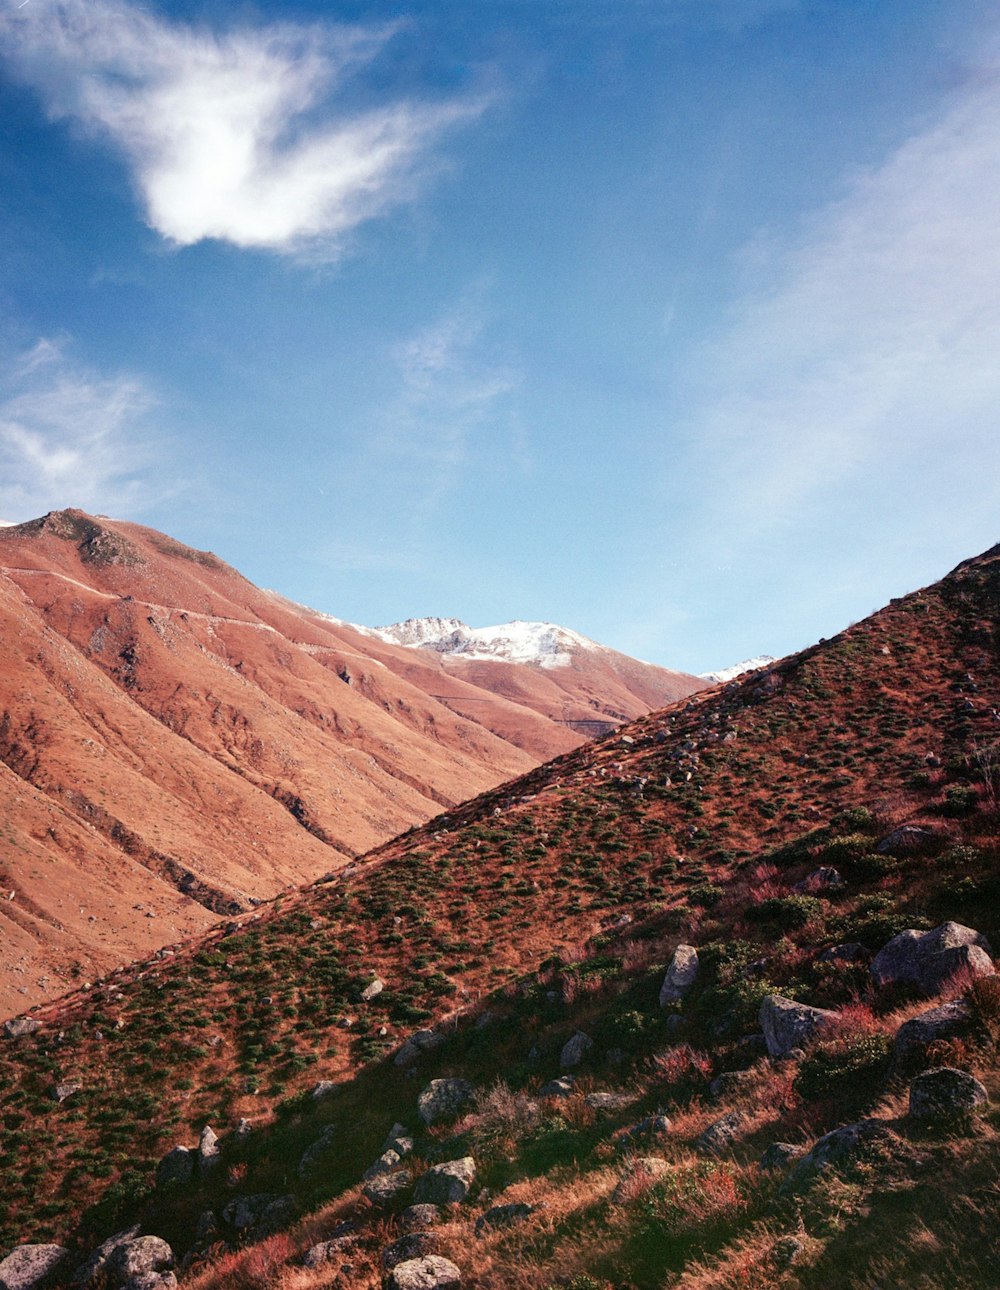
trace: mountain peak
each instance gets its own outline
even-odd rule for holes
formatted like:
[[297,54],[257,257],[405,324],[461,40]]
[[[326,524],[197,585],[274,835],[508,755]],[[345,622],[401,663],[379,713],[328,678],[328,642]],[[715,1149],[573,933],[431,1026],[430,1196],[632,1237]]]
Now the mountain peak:
[[464,659],[526,663],[545,668],[563,667],[570,663],[573,655],[586,651],[599,651],[605,648],[577,632],[551,623],[516,620],[500,625],[472,628],[458,618],[410,618],[404,622],[369,630],[387,642],[413,648],[429,649],[444,655],[461,655]]

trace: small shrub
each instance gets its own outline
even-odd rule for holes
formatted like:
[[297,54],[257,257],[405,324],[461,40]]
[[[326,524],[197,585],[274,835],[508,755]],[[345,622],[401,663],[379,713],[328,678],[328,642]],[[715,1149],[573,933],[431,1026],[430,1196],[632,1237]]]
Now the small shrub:
[[822,919],[824,907],[821,901],[815,897],[806,895],[791,895],[784,897],[773,897],[749,908],[746,913],[747,921],[762,922],[772,922],[779,928],[786,931],[800,929],[810,923]]
[[805,1101],[836,1101],[840,1106],[862,1107],[876,1097],[883,1089],[892,1049],[892,1039],[887,1033],[875,1032],[843,1036],[817,1044],[801,1063],[794,1082],[794,1091]]

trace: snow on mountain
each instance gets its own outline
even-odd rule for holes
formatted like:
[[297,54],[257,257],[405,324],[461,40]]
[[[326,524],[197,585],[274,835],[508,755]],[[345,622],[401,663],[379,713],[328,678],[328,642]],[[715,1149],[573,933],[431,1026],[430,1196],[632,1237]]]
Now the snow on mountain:
[[698,674],[700,678],[711,683],[721,683],[730,681],[750,671],[767,666],[777,660],[771,656],[765,655],[746,660],[726,668],[715,671]]
[[571,630],[550,623],[515,621],[495,626],[472,628],[457,618],[411,618],[404,622],[367,630],[387,642],[412,648],[430,649],[445,655],[459,655],[468,660],[494,660],[532,664],[545,668],[567,667],[575,653],[604,649],[599,644]]

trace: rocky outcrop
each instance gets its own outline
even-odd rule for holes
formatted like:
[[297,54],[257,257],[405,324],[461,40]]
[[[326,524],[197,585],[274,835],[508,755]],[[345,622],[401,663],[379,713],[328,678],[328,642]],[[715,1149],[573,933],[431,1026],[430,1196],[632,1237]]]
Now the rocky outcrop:
[[710,1154],[721,1154],[730,1149],[738,1142],[747,1123],[747,1115],[734,1109],[711,1124],[699,1135],[696,1144],[697,1150]]
[[381,1251],[380,1260],[383,1269],[387,1271],[406,1261],[421,1258],[433,1253],[434,1237],[424,1229],[402,1235]]
[[209,1125],[205,1125],[201,1131],[197,1155],[198,1159],[198,1169],[200,1176],[205,1177],[221,1164],[221,1149],[218,1136]]
[[663,981],[659,995],[659,1006],[662,1008],[681,1001],[693,986],[698,976],[699,966],[698,954],[696,948],[687,944],[681,944],[676,947]]
[[414,1192],[415,1202],[439,1205],[462,1202],[467,1197],[476,1177],[475,1160],[471,1157],[465,1157],[436,1165],[431,1168],[418,1179]]
[[444,1043],[444,1037],[433,1030],[422,1029],[417,1031],[406,1040],[396,1053],[393,1060],[397,1067],[406,1068],[416,1063],[420,1057],[435,1050]]
[[417,1108],[421,1119],[428,1126],[455,1118],[466,1106],[473,1096],[475,1090],[472,1084],[462,1078],[444,1078],[432,1080],[418,1097]]
[[902,984],[915,986],[922,992],[929,995],[937,992],[958,972],[965,971],[974,976],[992,975],[994,971],[988,940],[974,929],[952,922],[947,922],[924,934],[911,928],[901,932],[883,947],[872,962],[871,975],[876,985]]
[[[40,1022],[32,1018],[26,1017],[19,1017],[5,1021],[3,1027],[5,1036],[9,1038],[20,1038],[32,1035],[40,1029]],[[25,1246],[18,1248],[28,1249],[44,1247]]]
[[185,1145],[177,1145],[161,1159],[156,1170],[156,1186],[163,1188],[171,1185],[186,1186],[192,1182],[197,1154]]
[[178,1283],[172,1271],[174,1263],[173,1251],[167,1242],[156,1236],[142,1236],[120,1243],[108,1257],[105,1270],[108,1285],[118,1290],[172,1290]]
[[400,1169],[392,1173],[381,1173],[367,1181],[362,1188],[362,1194],[377,1208],[390,1208],[411,1186],[414,1179],[409,1169]]
[[289,1223],[295,1214],[295,1199],[288,1195],[278,1195],[266,1193],[235,1197],[222,1211],[223,1220],[238,1232],[260,1237],[273,1233]]
[[782,1057],[807,1044],[825,1027],[831,1024],[838,1016],[835,1012],[812,1007],[781,996],[766,995],[760,1007],[759,1020],[765,1039],[769,1056]]
[[927,1123],[950,1123],[963,1120],[981,1111],[989,1102],[989,1096],[984,1085],[969,1073],[950,1067],[941,1067],[922,1073],[912,1081],[909,1091],[909,1115],[912,1119]]

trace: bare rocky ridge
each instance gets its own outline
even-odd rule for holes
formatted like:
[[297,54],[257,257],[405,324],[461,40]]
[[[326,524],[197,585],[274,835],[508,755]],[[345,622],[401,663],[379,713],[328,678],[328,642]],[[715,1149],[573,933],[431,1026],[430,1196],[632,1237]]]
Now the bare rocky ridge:
[[0,808],[5,824],[0,860],[0,1017],[11,1015],[120,964],[192,935],[287,886],[315,878],[419,822],[582,742],[590,700],[606,687],[604,719],[612,708],[624,719],[700,686],[696,679],[653,668],[642,691],[624,691],[619,675],[595,665],[552,687],[565,668],[518,680],[520,665],[508,664],[503,684],[449,673],[437,657],[421,656],[258,589],[221,560],[147,528],[67,510],[0,530],[0,632],[4,653],[0,684]]

